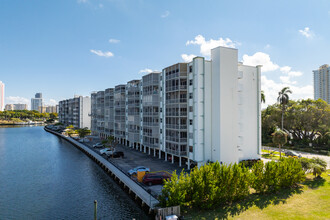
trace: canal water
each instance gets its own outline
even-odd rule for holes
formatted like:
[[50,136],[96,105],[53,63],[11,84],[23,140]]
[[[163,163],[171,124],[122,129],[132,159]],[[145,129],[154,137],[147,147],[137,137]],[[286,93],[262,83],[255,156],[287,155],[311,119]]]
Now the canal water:
[[79,150],[69,143],[52,134],[45,131],[40,127],[0,127],[0,219],[94,219],[94,200],[98,200],[98,210],[97,208],[98,219],[148,219],[147,215],[141,210],[138,206],[98,165]]

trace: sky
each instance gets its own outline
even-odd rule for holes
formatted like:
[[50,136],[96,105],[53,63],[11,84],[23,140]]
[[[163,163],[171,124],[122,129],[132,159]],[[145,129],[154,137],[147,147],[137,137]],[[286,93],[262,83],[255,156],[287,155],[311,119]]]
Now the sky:
[[274,1],[256,0],[245,1],[199,0],[172,0],[164,1],[142,0],[0,0],[0,79],[5,85],[5,104],[25,103],[30,105],[30,99],[38,92],[42,92],[45,104],[52,105],[61,100],[71,98],[75,95],[89,96],[92,91],[104,90],[119,84],[124,84],[133,79],[139,79],[148,72],[158,70],[179,62],[187,62],[196,56],[210,57],[210,49],[219,46],[233,47],[238,49],[238,59],[247,65],[263,65],[261,83],[266,96],[266,105],[275,103],[279,90],[286,86],[290,87],[293,93],[290,97],[294,99],[313,98],[313,70],[324,64],[330,64],[330,1],[326,0],[278,0]]

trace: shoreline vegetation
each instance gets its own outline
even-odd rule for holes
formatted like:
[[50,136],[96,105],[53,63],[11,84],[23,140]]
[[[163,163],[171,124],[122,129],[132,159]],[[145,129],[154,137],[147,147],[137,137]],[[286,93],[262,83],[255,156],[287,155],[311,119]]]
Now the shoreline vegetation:
[[39,113],[38,111],[32,110],[33,111],[25,110],[16,110],[12,111],[0,111],[0,125],[31,125],[49,123],[54,123],[58,116],[58,114],[56,113]]

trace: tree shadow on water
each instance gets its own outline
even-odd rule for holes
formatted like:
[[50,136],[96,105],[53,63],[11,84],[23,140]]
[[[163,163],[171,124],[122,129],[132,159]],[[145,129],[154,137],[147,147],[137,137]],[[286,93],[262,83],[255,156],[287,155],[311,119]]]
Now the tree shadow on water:
[[296,194],[301,194],[303,191],[301,186],[296,188],[284,189],[276,193],[259,194],[255,193],[256,194],[251,194],[243,200],[238,201],[226,206],[221,206],[207,212],[204,211],[200,214],[196,211],[192,218],[184,218],[187,219],[226,219],[231,216],[232,217],[236,216],[247,210],[252,207],[255,206],[262,210],[270,205],[274,205],[285,204],[287,199],[291,197]]

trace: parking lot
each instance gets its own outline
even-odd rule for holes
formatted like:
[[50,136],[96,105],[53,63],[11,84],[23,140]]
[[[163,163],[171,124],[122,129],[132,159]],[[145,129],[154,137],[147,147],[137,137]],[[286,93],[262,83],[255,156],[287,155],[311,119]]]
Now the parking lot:
[[[138,166],[144,166],[150,168],[150,172],[162,171],[166,171],[170,173],[176,171],[178,175],[182,171],[183,167],[179,167],[179,165],[174,163],[174,164],[168,161],[163,160],[143,152],[121,145],[116,145],[116,151],[120,151],[124,152],[124,158],[107,158],[105,155],[104,158],[106,158],[115,165],[119,168],[125,173],[129,170]],[[141,183],[146,189],[150,189],[153,195],[158,195],[161,191],[163,185],[157,185],[147,186]],[[101,141],[99,138],[93,138],[94,141],[83,143],[88,146],[95,151],[99,153],[100,148],[92,148],[93,144],[98,143]],[[133,176],[132,179],[136,179]]]

